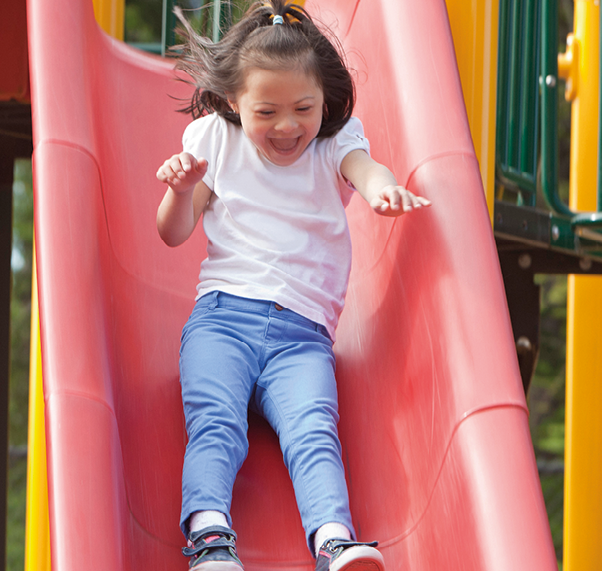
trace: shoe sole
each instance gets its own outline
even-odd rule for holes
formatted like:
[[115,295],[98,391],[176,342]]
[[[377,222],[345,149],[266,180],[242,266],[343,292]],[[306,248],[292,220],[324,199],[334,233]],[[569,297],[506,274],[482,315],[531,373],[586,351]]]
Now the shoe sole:
[[385,571],[384,560],[380,552],[374,548],[366,546],[355,546],[347,549],[337,558],[331,564],[329,571]]
[[205,561],[207,562],[202,562],[189,569],[189,571],[244,571],[242,567],[238,564],[234,562],[224,561]]

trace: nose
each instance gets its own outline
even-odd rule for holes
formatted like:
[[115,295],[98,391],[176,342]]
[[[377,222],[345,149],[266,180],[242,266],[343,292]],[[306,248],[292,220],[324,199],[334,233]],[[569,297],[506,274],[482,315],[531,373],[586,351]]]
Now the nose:
[[297,128],[299,124],[295,118],[292,114],[284,114],[279,120],[276,125],[276,129],[281,132],[288,133],[293,131]]

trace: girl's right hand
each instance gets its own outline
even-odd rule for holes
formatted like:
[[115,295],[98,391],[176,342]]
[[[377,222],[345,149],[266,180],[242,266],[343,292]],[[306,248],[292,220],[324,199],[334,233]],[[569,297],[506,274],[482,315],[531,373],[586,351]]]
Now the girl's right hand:
[[206,173],[208,165],[206,159],[202,158],[196,159],[191,153],[183,152],[173,156],[164,162],[157,172],[156,176],[158,180],[169,185],[174,192],[178,194],[186,192],[193,189],[198,182],[200,182]]

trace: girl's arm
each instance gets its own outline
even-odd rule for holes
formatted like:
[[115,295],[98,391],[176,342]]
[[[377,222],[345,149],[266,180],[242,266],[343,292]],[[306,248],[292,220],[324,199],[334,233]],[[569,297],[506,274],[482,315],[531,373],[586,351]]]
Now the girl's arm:
[[341,163],[341,172],[346,179],[351,182],[361,195],[378,214],[389,216],[399,216],[414,209],[424,206],[430,206],[431,202],[425,198],[417,196],[398,184],[394,176],[388,168],[373,160],[364,150],[355,150],[348,153]]
[[207,161],[203,159],[197,159],[189,153],[184,152],[173,156],[164,163],[157,172],[157,178],[162,182],[167,183],[169,187],[159,207],[157,215],[157,226],[160,236],[167,245],[173,247],[180,245],[188,239],[192,233],[211,196],[211,190],[201,181],[207,170]]

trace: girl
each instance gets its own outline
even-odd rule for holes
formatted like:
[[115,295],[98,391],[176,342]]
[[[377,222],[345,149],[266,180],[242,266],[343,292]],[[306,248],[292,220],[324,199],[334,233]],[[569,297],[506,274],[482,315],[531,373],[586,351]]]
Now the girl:
[[195,308],[183,331],[180,358],[181,387],[189,440],[184,461],[181,527],[189,542],[183,553],[190,557],[191,571],[241,571],[230,514],[232,486],[247,453],[247,408],[263,415],[277,432],[294,488],[309,548],[316,559],[316,571],[384,571],[383,559],[375,544],[355,542],[337,428],[338,416],[333,345],[336,325],[343,307],[351,261],[350,239],[344,210],[355,188],[379,215],[398,216],[431,203],[399,186],[391,172],[371,158],[360,120],[353,118],[354,84],[340,54],[301,7],[273,0],[256,4],[216,45],[196,34],[185,21],[187,41],[178,66],[191,76],[197,89],[187,110],[196,118],[184,131],[182,152],[165,161],[156,176],[169,186],[158,211],[157,224],[161,238],[172,247],[189,238],[201,216],[208,241],[208,257],[202,262]]

